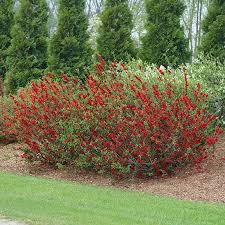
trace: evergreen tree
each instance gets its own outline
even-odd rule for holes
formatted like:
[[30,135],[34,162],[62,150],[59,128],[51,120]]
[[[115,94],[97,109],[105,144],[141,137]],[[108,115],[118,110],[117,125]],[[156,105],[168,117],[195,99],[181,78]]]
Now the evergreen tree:
[[101,20],[102,24],[99,28],[99,34],[97,38],[97,48],[98,52],[105,60],[109,61],[113,61],[114,59],[126,61],[131,57],[135,57],[136,52],[133,41],[131,38],[131,32],[133,28],[132,14],[129,8],[127,0],[106,0],[105,6],[103,11],[101,15]]
[[213,0],[209,8],[208,14],[207,15],[203,22],[203,35],[201,49],[204,53],[205,54],[209,54],[215,57],[220,59],[221,61],[225,61],[225,0]]
[[0,0],[0,77],[4,77],[4,76],[6,72],[6,64],[7,50],[10,45],[11,37],[10,32],[13,21],[13,7],[14,1],[12,0]]
[[85,13],[85,0],[59,0],[58,20],[58,24],[56,33],[54,34],[50,43],[49,54],[50,52],[49,63],[49,69],[57,74],[63,71],[69,75],[76,75],[81,78],[86,71],[86,67],[90,64],[92,57],[92,52],[89,41],[89,36],[87,31],[88,27],[88,21],[87,16]]
[[5,84],[8,92],[15,92],[19,87],[23,87],[31,80],[40,77],[42,72],[46,69],[47,65],[47,42],[48,32],[47,28],[48,14],[48,9],[47,4],[45,0],[21,0],[20,3],[19,8],[15,16],[14,25],[11,32],[12,39],[11,44],[9,48],[7,60],[8,70],[6,77]]
[[184,30],[180,23],[180,18],[183,13],[185,8],[184,4],[182,0],[145,0],[145,2],[147,17],[146,28],[147,32],[142,40],[142,47],[140,53],[140,57],[147,62],[152,63],[159,65],[169,66],[177,66],[188,61],[191,54],[188,51],[188,41],[185,37]]

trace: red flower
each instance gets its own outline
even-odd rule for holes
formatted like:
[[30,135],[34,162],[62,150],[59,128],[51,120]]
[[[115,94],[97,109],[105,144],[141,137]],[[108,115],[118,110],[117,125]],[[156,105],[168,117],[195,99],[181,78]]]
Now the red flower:
[[53,75],[50,71],[48,74],[48,77],[52,79],[53,77]]
[[220,127],[216,126],[215,128],[215,132],[217,135],[221,135],[223,132],[223,131]]
[[213,137],[215,138],[211,137],[207,137],[206,140],[206,141],[209,146],[213,145],[217,142],[217,138]]
[[121,62],[120,63],[120,64],[123,70],[127,72],[128,71],[125,65]]
[[22,157],[20,158],[26,158],[28,156],[24,153],[23,152],[20,156]]
[[163,109],[167,109],[167,105],[166,102],[161,102],[161,105]]
[[104,146],[108,148],[110,147],[110,141],[109,143],[108,141],[104,143]]
[[130,85],[131,90],[134,92],[136,92],[136,87],[135,89],[134,85]]
[[185,67],[183,67],[184,75],[185,83],[185,87],[186,95],[188,90],[188,85],[187,72]]
[[158,86],[156,85],[152,85],[153,91],[153,95],[154,93],[155,98],[160,99],[161,98],[160,95],[158,88]]
[[65,82],[69,82],[70,80],[68,76],[63,73],[65,72],[62,72],[61,75],[63,79]]
[[165,74],[163,70],[159,68],[158,70],[161,75],[164,75]]
[[101,121],[100,124],[100,126],[104,129],[106,127],[107,123],[105,121]]
[[107,64],[106,63],[100,54],[99,56],[98,54],[98,58],[101,64],[103,65]]

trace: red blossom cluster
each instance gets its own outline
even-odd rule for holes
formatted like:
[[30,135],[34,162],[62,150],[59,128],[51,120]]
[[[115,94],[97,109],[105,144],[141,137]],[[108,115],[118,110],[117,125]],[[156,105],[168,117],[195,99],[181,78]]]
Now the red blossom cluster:
[[55,81],[53,75],[49,74],[40,81],[33,81],[30,87],[20,90],[17,96],[13,97],[13,113],[4,112],[4,120],[5,126],[9,127],[27,147],[23,156],[31,160],[39,160],[53,164],[60,163],[65,164],[74,162],[78,165],[99,171],[103,171],[115,177],[126,177],[133,176],[142,177],[159,176],[177,173],[187,166],[194,166],[206,159],[209,153],[208,149],[215,144],[223,130],[215,126],[216,117],[207,112],[205,105],[208,95],[200,91],[202,86],[198,83],[194,89],[189,88],[186,71],[184,69],[183,92],[179,92],[178,84],[170,72],[159,70],[159,75],[153,83],[146,82],[143,78],[130,72],[124,64],[113,62],[106,71],[104,59],[96,67],[96,74],[89,76],[84,85],[75,79],[62,74],[62,81]]

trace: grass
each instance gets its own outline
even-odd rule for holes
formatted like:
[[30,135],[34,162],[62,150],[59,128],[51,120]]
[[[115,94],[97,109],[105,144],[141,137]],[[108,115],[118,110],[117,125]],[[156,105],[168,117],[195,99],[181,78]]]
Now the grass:
[[24,221],[28,221],[32,224],[39,225],[140,225],[219,225],[225,225],[225,205],[221,204],[213,204],[178,200],[171,198],[161,197],[148,194],[128,191],[124,191],[111,188],[107,188],[60,181],[50,180],[26,176],[21,176],[5,173],[0,173],[0,215]]

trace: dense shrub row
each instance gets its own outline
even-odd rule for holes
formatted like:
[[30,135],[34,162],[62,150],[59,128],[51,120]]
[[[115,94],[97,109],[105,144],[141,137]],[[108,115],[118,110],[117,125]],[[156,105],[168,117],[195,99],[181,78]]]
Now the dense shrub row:
[[80,167],[108,173],[115,177],[126,177],[135,176],[142,177],[159,176],[176,173],[188,166],[193,166],[197,165],[207,158],[210,148],[217,140],[222,131],[216,124],[216,117],[206,111],[208,94],[202,92],[200,83],[189,84],[187,74],[184,67],[182,78],[177,76],[171,71],[166,71],[160,68],[156,69],[153,77],[140,67],[134,73],[126,68],[124,64],[115,62],[105,69],[105,62],[101,59],[101,63],[96,66],[96,72],[88,76],[84,84],[62,73],[62,81],[58,80],[50,73],[39,81],[33,81],[29,87],[20,90],[16,96],[12,96],[10,108],[3,104],[2,111],[3,115],[2,122],[9,132],[16,135],[27,147],[23,149],[24,157],[32,161],[36,160],[55,165],[66,165],[72,163]]

